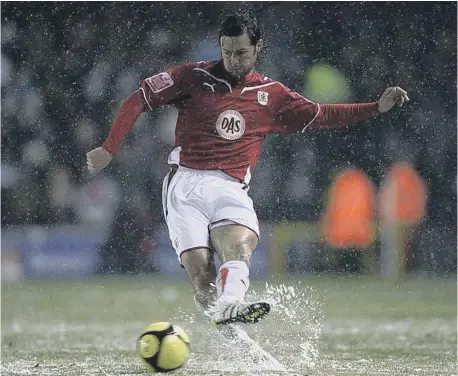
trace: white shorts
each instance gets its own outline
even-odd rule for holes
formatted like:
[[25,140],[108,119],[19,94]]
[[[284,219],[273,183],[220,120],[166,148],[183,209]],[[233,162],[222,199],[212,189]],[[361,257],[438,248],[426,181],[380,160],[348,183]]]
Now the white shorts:
[[259,225],[252,201],[244,187],[243,183],[219,170],[196,170],[180,166],[177,170],[169,172],[164,180],[162,194],[163,210],[171,241],[181,263],[181,253],[197,248],[212,248],[209,235],[210,229],[230,223],[240,224],[253,230],[259,238]]

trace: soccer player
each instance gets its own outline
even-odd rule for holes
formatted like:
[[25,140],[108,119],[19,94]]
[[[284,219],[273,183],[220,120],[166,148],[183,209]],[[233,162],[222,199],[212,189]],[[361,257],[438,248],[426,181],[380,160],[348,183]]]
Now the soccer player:
[[[217,61],[188,63],[163,71],[141,81],[141,87],[124,101],[114,120],[111,130],[103,145],[87,153],[87,164],[91,172],[99,172],[110,163],[128,132],[142,113],[166,104],[173,104],[178,110],[175,145],[168,158],[170,170],[163,182],[163,212],[168,228],[171,241],[181,264],[187,273],[194,290],[196,303],[215,325],[237,322],[249,323],[256,322],[270,311],[268,302],[245,302],[244,298],[249,285],[249,262],[260,236],[257,217],[248,193],[250,178],[258,161],[265,137],[270,134],[296,134],[324,128],[338,128],[350,125],[388,111],[396,104],[401,106],[409,100],[406,91],[398,87],[388,87],[377,102],[354,104],[320,104],[312,102],[278,82],[256,71],[255,65],[263,46],[260,29],[255,17],[237,14],[229,17],[222,23],[218,38],[221,51],[221,59]],[[222,265],[217,273],[214,261],[215,251]]]

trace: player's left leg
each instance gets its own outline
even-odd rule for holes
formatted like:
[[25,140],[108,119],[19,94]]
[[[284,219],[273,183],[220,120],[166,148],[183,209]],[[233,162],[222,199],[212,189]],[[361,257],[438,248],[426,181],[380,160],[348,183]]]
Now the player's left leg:
[[228,224],[221,226],[210,229],[210,237],[212,245],[218,254],[222,265],[218,274],[217,281],[218,297],[223,296],[230,299],[232,296],[235,300],[244,301],[245,294],[249,287],[249,264],[251,259],[251,255],[258,243],[258,237],[254,231],[244,226],[236,224]]
[[258,242],[258,235],[248,227],[236,224],[230,224],[223,226],[212,228],[210,232],[211,241],[221,260],[222,265],[218,273],[216,282],[218,295],[218,300],[216,306],[216,311],[212,320],[213,324],[224,324],[235,322],[253,323],[259,321],[270,309],[270,305],[265,302],[260,302],[248,303],[244,301],[245,295],[250,285],[249,276],[249,264],[252,253]]
[[252,253],[257,245],[259,237],[259,225],[252,201],[247,192],[246,185],[221,172],[212,171],[204,184],[199,185],[198,194],[210,221],[210,245],[219,255],[222,265],[219,270],[216,282],[218,293],[218,298],[212,321],[216,324],[223,324],[233,322],[256,322],[270,310],[270,305],[264,302],[248,303],[244,302],[245,294],[249,286],[249,265]]

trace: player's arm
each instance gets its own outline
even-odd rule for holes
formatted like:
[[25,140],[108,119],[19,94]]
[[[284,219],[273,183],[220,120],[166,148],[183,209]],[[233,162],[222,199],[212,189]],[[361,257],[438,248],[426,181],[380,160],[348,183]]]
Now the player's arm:
[[388,111],[396,104],[402,106],[404,102],[409,101],[407,94],[404,90],[398,87],[391,87],[385,90],[380,99],[376,102],[349,104],[319,104],[311,101],[283,86],[277,102],[276,117],[276,130],[280,133],[293,133],[325,128],[339,128],[354,124]]
[[168,103],[181,96],[187,91],[190,64],[186,64],[181,66],[173,68],[165,72],[160,73],[141,81],[141,87],[123,102],[115,117],[108,136],[101,147],[99,147],[87,153],[87,163],[89,171],[94,172],[98,172],[107,166],[118,151],[127,134],[134,125],[142,113]]

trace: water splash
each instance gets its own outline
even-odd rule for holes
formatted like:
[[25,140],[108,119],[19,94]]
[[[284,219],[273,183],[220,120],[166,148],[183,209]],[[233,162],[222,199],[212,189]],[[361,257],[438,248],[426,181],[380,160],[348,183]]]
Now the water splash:
[[263,347],[274,354],[277,359],[291,367],[303,369],[314,369],[319,357],[319,341],[322,334],[323,306],[322,299],[313,287],[303,285],[299,281],[294,284],[285,284],[273,285],[266,283],[264,291],[258,293],[252,292],[247,298],[251,300],[267,300],[272,306],[271,313],[264,324],[272,323],[276,325],[269,325],[269,331],[254,326],[250,333],[258,342],[263,343]]
[[292,375],[298,372],[303,373],[316,367],[319,356],[318,344],[321,337],[322,325],[322,305],[318,293],[312,288],[299,282],[290,285],[286,284],[274,285],[266,284],[263,290],[258,292],[252,291],[247,295],[247,300],[266,300],[273,306],[271,312],[265,320],[255,325],[246,325],[240,326],[257,344],[257,346],[246,346],[250,342],[246,338],[240,343],[236,340],[228,340],[224,333],[208,325],[208,321],[196,310],[192,312],[179,308],[172,320],[179,325],[181,322],[186,331],[190,334],[193,348],[193,356],[186,368],[191,371],[201,369],[203,363],[207,372],[222,372],[238,374],[247,373],[251,375],[283,374]]

